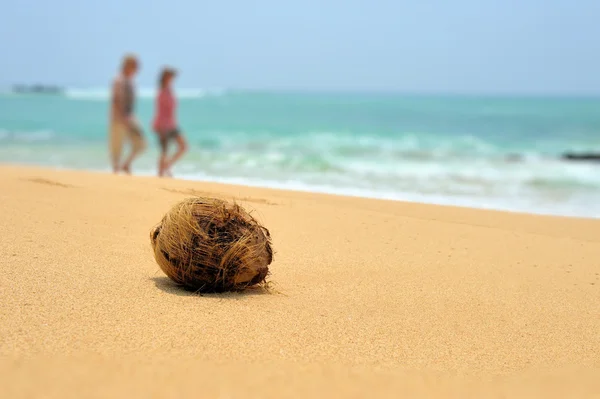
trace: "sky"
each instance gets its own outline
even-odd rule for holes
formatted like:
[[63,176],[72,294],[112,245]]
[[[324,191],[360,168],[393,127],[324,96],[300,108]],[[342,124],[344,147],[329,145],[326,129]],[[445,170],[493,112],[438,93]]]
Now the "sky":
[[116,73],[122,55],[126,52],[137,53],[143,63],[137,85],[153,88],[160,68],[167,63],[181,70],[177,87],[198,88],[328,90],[458,93],[600,94],[600,0],[251,0],[160,0],[0,0],[0,85],[43,83],[83,88],[105,87]]

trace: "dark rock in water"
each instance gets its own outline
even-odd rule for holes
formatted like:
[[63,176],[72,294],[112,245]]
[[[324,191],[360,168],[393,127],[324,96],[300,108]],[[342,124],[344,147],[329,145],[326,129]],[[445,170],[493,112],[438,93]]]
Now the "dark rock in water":
[[505,159],[508,162],[520,162],[524,160],[524,157],[520,154],[508,154]]
[[600,163],[600,153],[576,153],[568,152],[562,154],[561,159],[569,161],[594,162],[596,162]]

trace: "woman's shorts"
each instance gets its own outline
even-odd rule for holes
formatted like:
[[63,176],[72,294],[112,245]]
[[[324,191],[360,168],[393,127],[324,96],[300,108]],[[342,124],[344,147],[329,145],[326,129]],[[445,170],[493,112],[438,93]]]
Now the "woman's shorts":
[[162,152],[166,152],[168,148],[169,142],[170,142],[180,136],[180,132],[179,128],[175,128],[166,132],[165,134],[161,135],[160,136],[160,144],[161,150]]

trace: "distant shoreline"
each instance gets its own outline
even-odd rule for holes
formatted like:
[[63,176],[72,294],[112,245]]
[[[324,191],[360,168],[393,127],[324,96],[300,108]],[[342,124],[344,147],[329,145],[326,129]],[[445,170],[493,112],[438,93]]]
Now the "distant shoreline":
[[17,94],[62,94],[66,91],[64,88],[59,86],[53,85],[36,84],[30,85],[18,84],[14,85],[10,88],[10,92]]

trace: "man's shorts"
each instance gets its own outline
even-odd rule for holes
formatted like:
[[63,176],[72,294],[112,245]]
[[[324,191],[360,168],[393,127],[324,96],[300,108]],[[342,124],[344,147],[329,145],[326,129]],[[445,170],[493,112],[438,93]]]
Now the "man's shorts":
[[139,153],[144,149],[146,145],[142,130],[137,122],[128,123],[118,122],[112,122],[110,129],[110,141],[111,157],[114,165],[119,165],[123,145],[125,141],[129,141],[132,147],[132,151],[135,153]]

